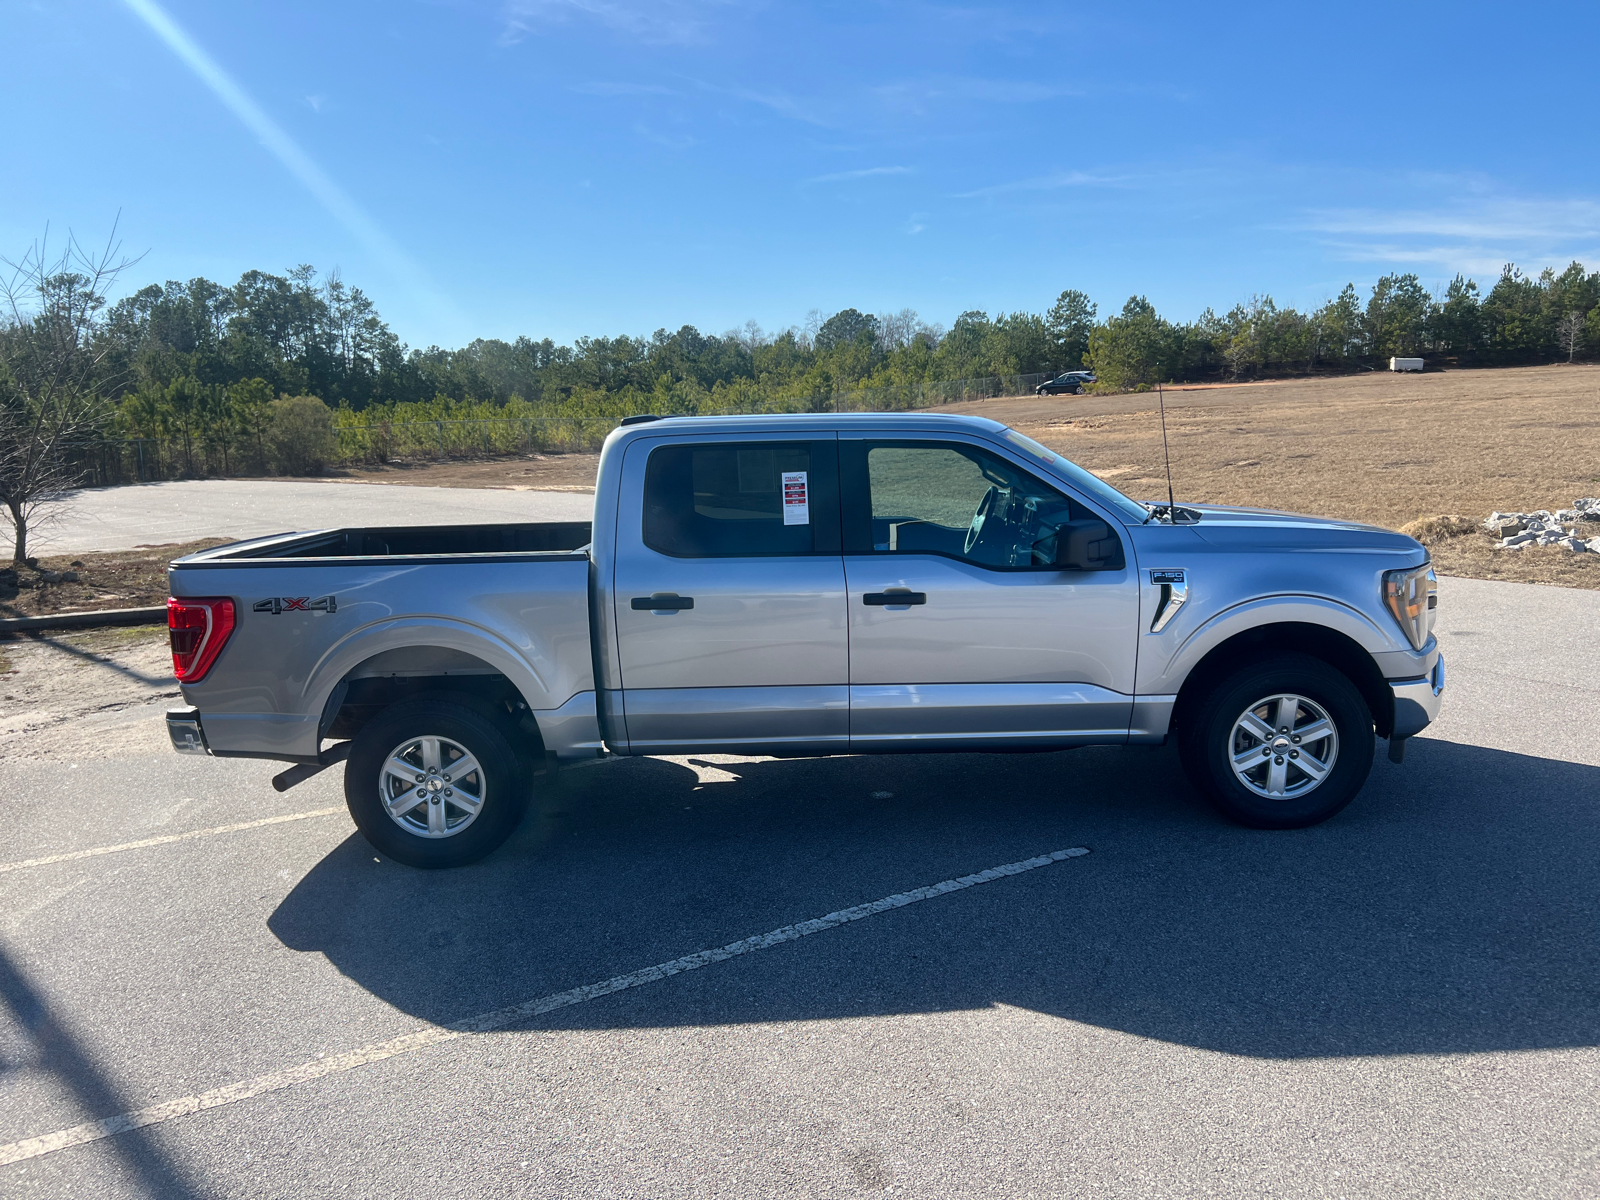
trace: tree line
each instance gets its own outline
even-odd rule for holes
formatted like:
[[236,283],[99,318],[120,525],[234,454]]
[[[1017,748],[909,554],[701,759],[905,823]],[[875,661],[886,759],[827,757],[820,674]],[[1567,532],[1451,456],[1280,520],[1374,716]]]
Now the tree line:
[[91,254],[70,239],[58,256],[35,243],[0,278],[0,499],[21,531],[29,498],[78,481],[317,470],[326,460],[383,459],[398,454],[592,447],[619,417],[635,412],[819,411],[842,407],[907,408],[963,396],[967,383],[1090,368],[1105,391],[1172,382],[1371,369],[1393,356],[1421,356],[1463,367],[1576,359],[1600,351],[1600,275],[1577,263],[1531,277],[1510,264],[1487,290],[1461,275],[1435,294],[1414,274],[1385,274],[1363,299],[1352,283],[1324,304],[1304,313],[1264,295],[1188,322],[1169,320],[1141,295],[1103,318],[1089,295],[1069,288],[1045,313],[963,311],[947,328],[908,310],[873,315],[852,307],[774,332],[750,323],[717,336],[688,325],[651,334],[581,337],[564,346],[549,338],[478,339],[459,349],[405,346],[361,288],[304,265],[279,275],[251,269],[229,287],[204,278],[148,285],[112,301],[115,285],[137,264],[108,250]]
[[1510,263],[1485,295],[1475,280],[1458,275],[1438,294],[1428,292],[1415,274],[1389,274],[1377,280],[1365,302],[1350,283],[1336,297],[1308,313],[1277,306],[1270,296],[1257,296],[1220,316],[1209,308],[1189,324],[1168,322],[1142,297],[1131,297],[1120,312],[1091,330],[1085,361],[1095,368],[1103,385],[1119,389],[1152,383],[1353,369],[1385,365],[1390,357],[1425,357],[1465,367],[1576,360],[1591,348],[1600,350],[1600,275],[1575,261],[1559,274],[1549,268],[1532,278]]
[[273,395],[309,395],[346,410],[446,402],[507,404],[515,396],[535,405],[624,395],[631,402],[738,408],[756,400],[784,402],[848,391],[902,388],[941,381],[1093,368],[1105,387],[1351,369],[1382,364],[1391,356],[1431,356],[1468,366],[1572,360],[1600,347],[1600,275],[1577,263],[1529,277],[1511,264],[1485,293],[1476,281],[1459,275],[1435,295],[1413,274],[1386,274],[1363,299],[1352,283],[1320,307],[1302,312],[1259,295],[1220,314],[1209,308],[1191,322],[1171,322],[1139,295],[1102,320],[1093,299],[1068,289],[1046,313],[963,311],[948,328],[922,321],[912,310],[878,316],[851,308],[773,333],[753,323],[717,336],[690,326],[651,334],[583,337],[563,346],[548,338],[478,339],[459,349],[409,348],[392,332],[362,290],[304,265],[281,276],[250,270],[229,288],[204,279],[148,286],[108,307],[99,334],[109,346],[104,369],[119,402],[140,395],[142,404],[121,404],[125,429],[153,437],[166,389],[230,388],[259,378]]

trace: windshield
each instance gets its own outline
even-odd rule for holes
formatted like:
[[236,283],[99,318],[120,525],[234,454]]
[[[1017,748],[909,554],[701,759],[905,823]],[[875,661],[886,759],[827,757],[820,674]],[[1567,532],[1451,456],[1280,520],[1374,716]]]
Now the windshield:
[[1005,440],[1032,457],[1051,466],[1082,491],[1127,519],[1139,523],[1145,522],[1150,515],[1148,509],[1081,467],[1032,439],[1008,428],[1004,434]]

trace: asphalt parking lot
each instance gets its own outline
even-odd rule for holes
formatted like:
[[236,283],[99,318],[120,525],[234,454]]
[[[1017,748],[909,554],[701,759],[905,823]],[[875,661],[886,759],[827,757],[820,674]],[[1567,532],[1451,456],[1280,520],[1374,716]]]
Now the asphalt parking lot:
[[[1600,1193],[1600,743],[1600,593],[1446,579],[1439,634],[1450,664],[1445,717],[1395,766],[1380,755],[1365,793],[1333,822],[1293,834],[1247,831],[1219,821],[1190,793],[1169,750],[802,760],[637,759],[572,771],[542,796],[509,846],[471,869],[425,874],[379,860],[351,828],[335,769],[281,796],[267,786],[273,764],[179,758],[142,735],[162,703],[130,704],[30,758],[6,759],[0,856],[0,1192],[9,1197],[494,1196],[1590,1196]],[[914,900],[671,973],[636,971],[907,892]],[[932,895],[914,890],[1076,847],[1090,851]],[[162,1119],[110,1136],[80,1132],[85,1123],[141,1111]],[[619,979],[547,1009],[532,1002]]]

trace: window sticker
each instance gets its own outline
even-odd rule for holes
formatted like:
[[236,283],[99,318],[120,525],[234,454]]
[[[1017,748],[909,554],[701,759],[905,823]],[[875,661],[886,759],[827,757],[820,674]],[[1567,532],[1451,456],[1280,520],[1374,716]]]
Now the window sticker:
[[809,524],[808,472],[782,472],[783,512],[783,522],[785,526]]

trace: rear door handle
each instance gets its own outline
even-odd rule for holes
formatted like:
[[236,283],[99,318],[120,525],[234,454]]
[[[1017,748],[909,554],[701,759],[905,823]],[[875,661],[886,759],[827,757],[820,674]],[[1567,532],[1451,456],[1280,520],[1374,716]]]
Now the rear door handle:
[[650,611],[654,612],[688,610],[694,607],[693,597],[680,596],[674,593],[655,593],[648,597],[635,597],[631,599],[631,608],[636,611]]
[[925,593],[906,590],[893,590],[885,592],[863,594],[863,603],[868,606],[905,606],[926,604],[927,598]]

